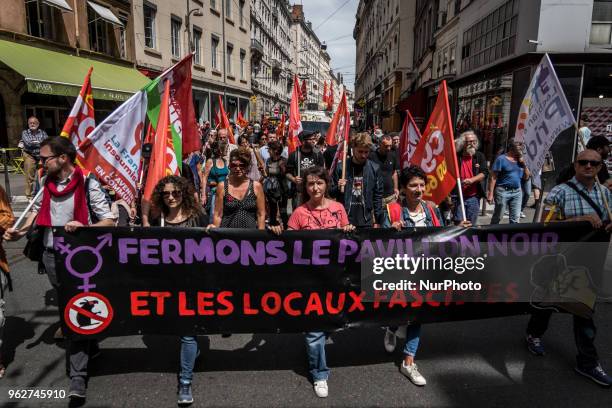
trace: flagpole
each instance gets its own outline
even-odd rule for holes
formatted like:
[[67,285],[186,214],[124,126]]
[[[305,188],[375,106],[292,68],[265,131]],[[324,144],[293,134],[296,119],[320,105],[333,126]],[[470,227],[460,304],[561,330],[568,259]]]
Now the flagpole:
[[16,230],[19,229],[20,225],[23,221],[25,217],[30,211],[32,207],[39,197],[43,192],[44,188],[44,185],[41,185],[37,193],[34,198],[30,201],[28,205],[15,223],[12,228]]
[[[341,178],[345,180],[346,172],[346,163],[347,147],[347,143],[346,138],[344,138],[343,143],[342,163],[342,173]],[[340,192],[344,194],[344,186],[340,186]]]

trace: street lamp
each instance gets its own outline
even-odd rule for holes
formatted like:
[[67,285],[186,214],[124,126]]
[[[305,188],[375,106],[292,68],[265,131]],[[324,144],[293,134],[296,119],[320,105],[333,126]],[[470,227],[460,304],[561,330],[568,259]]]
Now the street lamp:
[[192,13],[195,16],[203,16],[203,11],[199,8],[190,9],[190,1],[186,0],[187,8],[187,13],[185,17],[186,25],[186,29],[188,36],[188,41],[189,51],[190,53],[194,51],[194,49],[192,39],[192,35],[190,25],[190,17]]

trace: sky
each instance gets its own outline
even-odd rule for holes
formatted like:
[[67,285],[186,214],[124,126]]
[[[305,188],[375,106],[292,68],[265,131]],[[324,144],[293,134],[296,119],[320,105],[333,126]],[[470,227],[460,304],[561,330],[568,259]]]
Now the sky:
[[293,0],[290,4],[303,4],[305,18],[312,22],[313,29],[321,42],[325,42],[328,46],[327,50],[331,58],[330,64],[335,73],[339,72],[343,74],[345,86],[354,91],[355,65],[355,42],[352,37],[357,7],[360,0]]

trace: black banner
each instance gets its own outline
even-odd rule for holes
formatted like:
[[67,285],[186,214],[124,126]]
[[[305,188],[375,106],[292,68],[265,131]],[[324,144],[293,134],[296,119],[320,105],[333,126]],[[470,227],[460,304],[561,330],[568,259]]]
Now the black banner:
[[384,326],[414,320],[425,322],[484,318],[529,312],[529,302],[551,305],[562,303],[577,304],[588,313],[596,296],[605,292],[605,278],[601,273],[607,254],[609,234],[595,233],[587,223],[557,223],[546,226],[539,224],[502,225],[472,228],[423,228],[398,232],[388,229],[369,229],[347,234],[337,230],[289,231],[278,237],[268,232],[254,230],[155,228],[83,228],[72,234],[60,228],[54,229],[60,305],[66,331],[73,337],[117,336],[139,334],[178,334],[331,331],[349,327]]

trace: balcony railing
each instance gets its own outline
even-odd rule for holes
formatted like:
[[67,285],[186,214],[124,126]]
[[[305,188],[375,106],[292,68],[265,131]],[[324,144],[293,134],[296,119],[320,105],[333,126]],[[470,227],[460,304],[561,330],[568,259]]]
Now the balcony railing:
[[264,48],[262,44],[259,40],[252,38],[251,41],[251,51],[254,53],[259,53],[260,56],[263,56],[264,52]]

